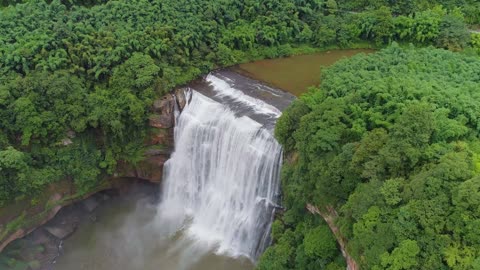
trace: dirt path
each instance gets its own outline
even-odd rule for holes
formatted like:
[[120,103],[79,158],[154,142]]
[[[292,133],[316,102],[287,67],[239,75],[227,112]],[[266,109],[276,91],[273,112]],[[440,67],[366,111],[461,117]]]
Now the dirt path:
[[335,220],[338,216],[338,214],[333,207],[327,206],[325,212],[320,211],[317,207],[307,203],[306,209],[313,214],[317,214],[321,216],[326,222],[333,233],[340,247],[342,254],[346,261],[348,270],[358,270],[360,269],[357,263],[348,253],[346,249],[347,240],[342,236],[340,230],[335,224]]

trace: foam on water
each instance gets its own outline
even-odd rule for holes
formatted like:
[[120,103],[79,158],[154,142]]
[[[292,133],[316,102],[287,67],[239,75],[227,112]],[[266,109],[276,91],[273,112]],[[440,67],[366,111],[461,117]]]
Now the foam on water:
[[275,107],[259,99],[254,98],[231,86],[229,82],[216,76],[212,74],[210,74],[206,77],[206,81],[212,85],[214,90],[218,96],[223,97],[229,97],[248,106],[252,108],[255,112],[263,114],[271,115],[277,118],[281,116],[281,111]]

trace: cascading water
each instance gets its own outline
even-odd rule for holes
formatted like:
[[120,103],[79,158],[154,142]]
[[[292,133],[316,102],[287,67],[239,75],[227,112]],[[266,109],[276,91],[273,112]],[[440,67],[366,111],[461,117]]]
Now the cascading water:
[[[173,233],[181,232],[181,237],[217,253],[235,257],[244,256],[254,261],[269,243],[268,235],[279,193],[279,172],[282,155],[281,147],[272,135],[272,127],[280,112],[277,108],[242,92],[232,86],[232,82],[210,74],[207,79],[212,94],[212,98],[190,89],[188,103],[177,118],[175,130],[175,151],[165,165],[162,198],[159,208],[158,220]],[[259,123],[251,118],[263,119]],[[221,99],[221,103],[211,98]]]

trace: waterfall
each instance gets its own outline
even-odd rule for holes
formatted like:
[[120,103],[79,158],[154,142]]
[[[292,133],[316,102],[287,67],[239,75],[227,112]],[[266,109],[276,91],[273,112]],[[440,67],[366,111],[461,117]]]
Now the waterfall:
[[[190,90],[187,105],[177,117],[174,131],[175,149],[170,159],[166,162],[164,170],[164,180],[158,218],[175,236],[181,232],[181,236],[208,248],[218,254],[236,257],[244,256],[254,261],[269,243],[268,236],[279,192],[279,172],[282,156],[282,148],[273,137],[271,129],[247,116],[241,115],[226,104],[221,103],[194,90]],[[274,107],[254,98],[238,92],[228,82],[217,77],[211,77],[207,79],[216,96],[227,96],[237,105],[262,107],[255,113],[276,114],[273,121],[277,118],[280,112]]]

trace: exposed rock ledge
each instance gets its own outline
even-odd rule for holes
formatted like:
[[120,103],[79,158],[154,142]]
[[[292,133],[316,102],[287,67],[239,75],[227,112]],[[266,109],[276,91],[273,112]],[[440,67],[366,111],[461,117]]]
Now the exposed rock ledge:
[[[25,236],[54,217],[62,207],[66,206],[78,201],[85,199],[98,192],[106,189],[119,188],[122,182],[127,178],[136,178],[146,180],[155,183],[160,183],[162,178],[164,164],[169,157],[173,149],[173,129],[175,122],[174,112],[176,107],[182,110],[186,104],[186,100],[183,89],[177,89],[174,93],[170,93],[155,101],[152,110],[152,114],[149,119],[149,123],[151,127],[151,134],[145,142],[146,150],[144,154],[144,160],[134,165],[123,162],[119,162],[117,168],[117,172],[110,178],[103,181],[93,190],[90,193],[80,196],[77,192],[71,180],[66,180],[55,183],[44,190],[44,199],[37,202],[33,206],[26,198],[26,203],[19,207],[17,203],[13,205],[5,207],[0,213],[0,252],[10,243],[15,240]],[[53,234],[60,231],[52,229]]]
[[175,107],[182,111],[186,104],[186,99],[183,89],[178,89],[173,93],[169,94],[155,101],[153,107],[153,113],[149,118],[149,124],[152,129],[152,133],[145,145],[147,146],[144,153],[145,159],[136,165],[120,164],[117,175],[125,177],[133,177],[150,181],[156,183],[160,183],[162,179],[164,163],[168,160],[173,149],[174,144],[173,137],[173,130],[175,123]]

